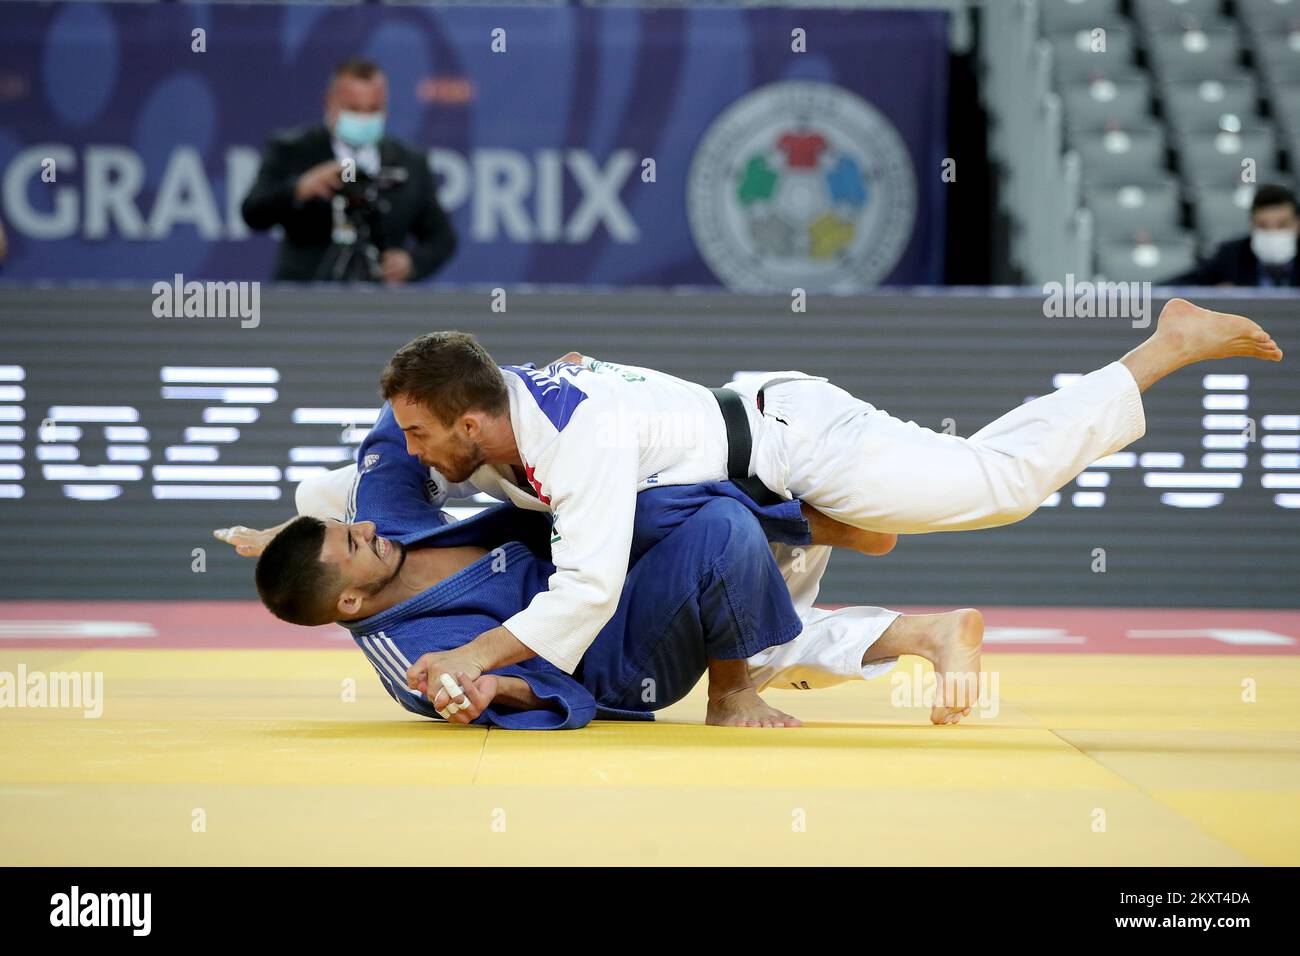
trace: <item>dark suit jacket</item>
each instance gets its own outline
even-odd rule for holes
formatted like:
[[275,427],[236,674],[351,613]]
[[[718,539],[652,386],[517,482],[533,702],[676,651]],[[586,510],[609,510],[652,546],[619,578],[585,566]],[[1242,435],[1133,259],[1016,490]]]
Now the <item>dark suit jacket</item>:
[[[243,218],[251,229],[262,231],[279,224],[285,231],[274,275],[278,280],[312,281],[331,243],[332,217],[330,202],[319,199],[300,204],[295,197],[296,180],[308,169],[334,158],[329,131],[322,123],[308,128],[277,134],[267,143],[256,180],[241,206]],[[457,242],[453,226],[437,202],[434,185],[425,156],[387,136],[378,143],[381,166],[406,168],[408,179],[383,193],[390,206],[382,221],[381,236],[376,237],[379,248],[399,247],[407,250],[413,261],[412,281],[428,277],[452,256]],[[414,245],[407,245],[407,236],[414,236]]]
[[[1259,262],[1251,250],[1249,236],[1221,244],[1212,257],[1191,270],[1167,281],[1168,285],[1214,285],[1229,283],[1240,286],[1259,286]],[[1291,286],[1300,286],[1300,255],[1292,263],[1287,283]]]

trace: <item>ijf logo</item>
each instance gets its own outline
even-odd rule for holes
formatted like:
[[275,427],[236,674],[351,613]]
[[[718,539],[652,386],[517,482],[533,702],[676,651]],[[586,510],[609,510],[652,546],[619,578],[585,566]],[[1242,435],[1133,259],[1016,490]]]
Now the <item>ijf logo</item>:
[[705,262],[724,283],[735,290],[775,292],[800,287],[812,291],[851,292],[879,283],[892,271],[911,237],[916,214],[916,180],[908,150],[890,121],[859,96],[832,85],[807,81],[788,81],[765,86],[742,97],[719,116],[707,130],[695,154],[688,179],[687,198],[692,234]]

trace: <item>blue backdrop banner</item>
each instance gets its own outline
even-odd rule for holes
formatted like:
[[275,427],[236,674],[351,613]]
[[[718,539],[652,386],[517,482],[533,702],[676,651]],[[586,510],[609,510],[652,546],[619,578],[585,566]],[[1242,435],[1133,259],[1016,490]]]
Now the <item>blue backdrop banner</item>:
[[477,8],[10,3],[0,33],[0,210],[11,244],[2,277],[27,280],[134,279],[266,279],[271,273],[276,239],[247,231],[238,210],[270,133],[319,121],[326,81],[334,64],[354,54],[377,59],[390,77],[389,133],[427,154],[460,237],[459,252],[437,279],[457,283],[550,283],[588,285],[721,285],[753,291],[848,291],[885,283],[934,283],[942,279],[948,26],[943,12],[741,9]]

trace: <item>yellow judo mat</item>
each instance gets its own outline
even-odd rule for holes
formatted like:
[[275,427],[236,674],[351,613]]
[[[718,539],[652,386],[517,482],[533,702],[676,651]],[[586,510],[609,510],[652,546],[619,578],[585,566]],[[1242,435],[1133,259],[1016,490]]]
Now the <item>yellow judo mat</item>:
[[[73,708],[0,707],[0,854],[5,864],[120,865],[178,864],[467,865],[533,864],[1194,865],[1300,864],[1300,657],[1212,655],[986,654],[986,669],[999,674],[997,714],[933,728],[924,709],[900,705],[901,684],[887,678],[820,691],[769,691],[768,700],[806,720],[801,730],[717,729],[703,726],[704,686],[649,724],[597,723],[577,732],[513,732],[447,726],[408,715],[386,696],[356,650],[0,650],[0,671],[103,672],[103,713],[94,719]],[[904,657],[899,670],[911,679],[921,662]]]

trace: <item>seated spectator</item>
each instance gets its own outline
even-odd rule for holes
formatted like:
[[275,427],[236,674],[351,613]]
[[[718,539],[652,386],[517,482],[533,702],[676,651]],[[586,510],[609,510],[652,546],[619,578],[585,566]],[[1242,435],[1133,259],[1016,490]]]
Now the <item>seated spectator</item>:
[[1223,243],[1211,258],[1190,271],[1169,280],[1168,284],[1270,287],[1300,287],[1300,262],[1296,259],[1297,231],[1300,226],[1296,196],[1289,189],[1275,185],[1260,185],[1251,204],[1250,235]]

